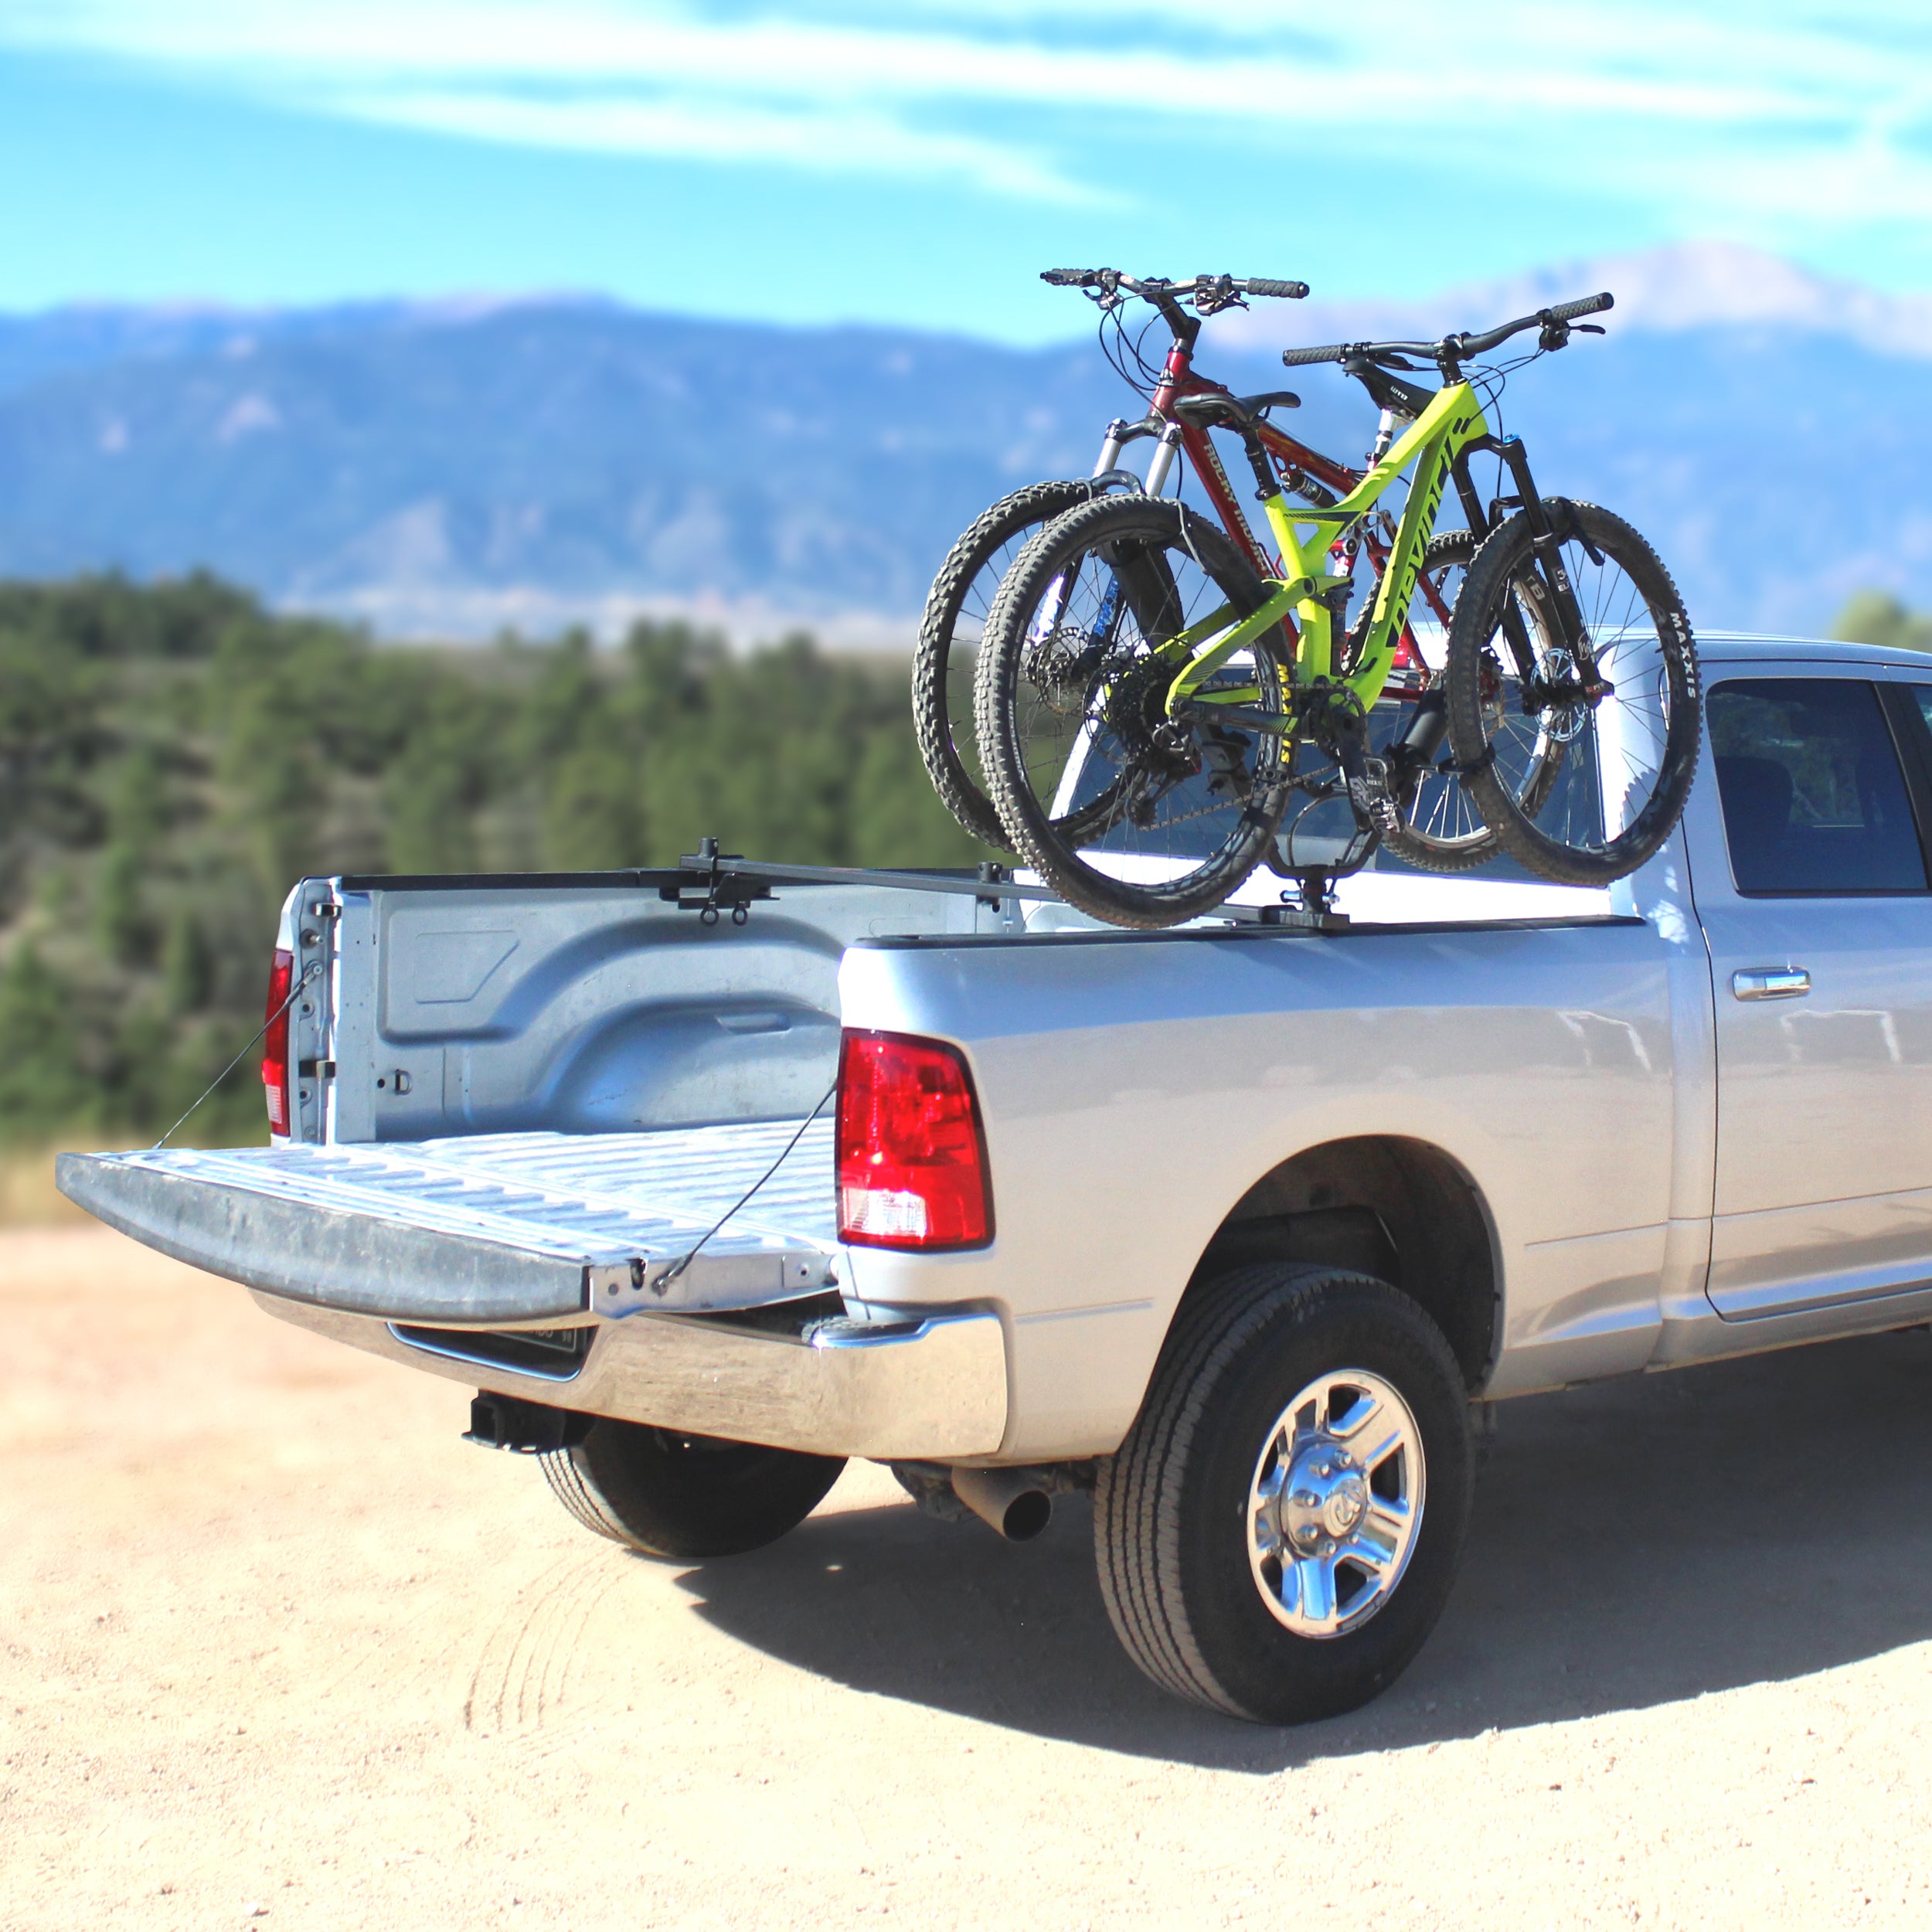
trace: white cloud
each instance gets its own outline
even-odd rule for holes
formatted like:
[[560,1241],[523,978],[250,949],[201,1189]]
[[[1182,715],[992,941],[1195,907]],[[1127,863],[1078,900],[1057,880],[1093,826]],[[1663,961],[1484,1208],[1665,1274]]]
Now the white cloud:
[[1479,8],[1397,0],[1311,29],[1275,0],[832,0],[764,12],[651,0],[0,0],[0,44],[76,50],[168,69],[297,107],[483,141],[964,181],[992,196],[1067,200],[1111,199],[1109,149],[1082,138],[1104,124],[1120,143],[1189,141],[1278,155],[1281,134],[1357,160],[1373,193],[1377,170],[1437,162],[1489,176],[1529,165],[1646,206],[1688,230],[1717,227],[1774,243],[1835,223],[1923,220],[1932,209],[1932,18],[1920,0],[1869,0],[1855,12],[1784,0],[1494,0]]
[[[1517,114],[1587,111],[1670,120],[1816,120],[1832,114],[1810,39],[1787,57],[1739,63],[1735,46],[1660,7],[1653,22],[1637,9],[1547,10],[1509,1],[1492,9],[1492,30],[1476,39],[1450,30],[1434,0],[1389,0],[1358,44],[1321,45],[1283,31],[1245,50],[1121,41],[1117,33],[1042,36],[1042,24],[1105,26],[1105,17],[1077,4],[1034,8],[1029,23],[1013,12],[993,33],[947,22],[877,28],[839,17],[711,19],[671,4],[616,5],[611,0],[340,1],[326,9],[291,0],[181,0],[165,6],[129,0],[0,0],[0,34],[245,77],[321,87],[354,77],[372,84],[503,83],[692,87],[762,98],[952,101],[1090,111],[1131,125],[1151,117],[1340,124],[1416,114],[1441,125],[1492,117],[1500,97]],[[1879,87],[1893,70],[1876,50],[1845,77]],[[1591,53],[1626,38],[1633,53],[1605,61]],[[1412,50],[1401,63],[1388,58],[1390,45]]]
[[502,143],[746,165],[771,164],[823,173],[894,175],[969,181],[988,192],[1070,204],[1097,204],[1111,198],[1012,147],[971,137],[915,130],[875,113],[774,108],[699,95],[661,99],[584,94],[555,99],[480,90],[437,92],[401,89],[343,91],[326,97],[334,111],[373,121]]

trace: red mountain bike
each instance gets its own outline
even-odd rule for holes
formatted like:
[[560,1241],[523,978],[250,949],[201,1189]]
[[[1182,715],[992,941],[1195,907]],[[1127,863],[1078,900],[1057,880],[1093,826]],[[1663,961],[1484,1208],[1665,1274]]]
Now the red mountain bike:
[[[1102,351],[1124,379],[1148,399],[1145,417],[1111,422],[1091,476],[1028,485],[994,503],[954,543],[935,579],[922,618],[913,675],[913,710],[920,753],[937,793],[959,823],[977,839],[999,849],[1010,843],[987,794],[973,724],[973,675],[981,631],[1001,581],[1028,538],[1066,510],[1111,491],[1161,494],[1181,462],[1195,474],[1223,528],[1260,577],[1279,577],[1282,565],[1256,537],[1213,440],[1213,430],[1253,430],[1267,458],[1253,457],[1257,485],[1264,496],[1281,488],[1325,508],[1360,482],[1363,473],[1315,451],[1272,424],[1270,412],[1299,406],[1299,396],[1284,390],[1240,396],[1194,367],[1194,349],[1204,320],[1253,296],[1299,299],[1308,292],[1300,281],[1202,275],[1188,281],[1133,278],[1115,270],[1053,270],[1042,276],[1049,284],[1080,287],[1100,308]],[[1498,849],[1484,820],[1454,776],[1416,789],[1383,845],[1412,864],[1434,871],[1459,870],[1481,863]],[[1419,587],[1423,608],[1446,631],[1457,590],[1475,552],[1475,537],[1456,530],[1437,537],[1425,555]],[[1339,549],[1335,568],[1381,573],[1394,529],[1386,515]],[[1123,324],[1131,297],[1148,302],[1172,336],[1164,362],[1150,363]],[[1410,698],[1423,692],[1433,675],[1411,630],[1404,628],[1390,685]],[[1124,448],[1142,440],[1155,444],[1145,479],[1118,466]],[[1372,464],[1386,447],[1393,425],[1386,422]]]

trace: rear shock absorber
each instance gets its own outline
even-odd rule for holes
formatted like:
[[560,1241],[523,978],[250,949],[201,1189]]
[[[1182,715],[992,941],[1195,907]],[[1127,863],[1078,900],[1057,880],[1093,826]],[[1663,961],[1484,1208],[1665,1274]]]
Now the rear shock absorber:
[[1283,490],[1298,496],[1319,509],[1332,508],[1339,499],[1333,492],[1301,470],[1286,463],[1281,464],[1281,482]]

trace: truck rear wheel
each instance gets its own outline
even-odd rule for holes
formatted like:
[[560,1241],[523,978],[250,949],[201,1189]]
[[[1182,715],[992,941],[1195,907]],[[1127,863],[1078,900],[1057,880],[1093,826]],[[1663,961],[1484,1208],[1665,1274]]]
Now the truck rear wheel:
[[688,1560],[744,1553],[775,1541],[802,1522],[832,1487],[845,1461],[599,1417],[580,1444],[543,1454],[540,1460],[551,1489],[569,1512],[588,1529],[638,1550],[658,1556]]
[[1115,1457],[1102,1464],[1096,1498],[1096,1554],[1102,1590],[1117,1636],[1141,1669],[1175,1695],[1250,1721],[1284,1725],[1326,1717],[1360,1706],[1395,1680],[1427,1638],[1453,1584],[1470,1514],[1473,1465],[1466,1390],[1447,1340],[1416,1304],[1372,1277],[1319,1267],[1266,1263],[1230,1272],[1183,1305],[1134,1425]]

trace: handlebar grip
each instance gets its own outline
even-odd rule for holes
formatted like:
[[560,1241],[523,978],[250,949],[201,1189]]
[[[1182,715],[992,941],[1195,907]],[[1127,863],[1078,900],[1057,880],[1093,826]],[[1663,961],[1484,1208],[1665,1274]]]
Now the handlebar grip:
[[1550,321],[1558,323],[1567,322],[1580,317],[1611,309],[1614,305],[1614,296],[1607,291],[1594,296],[1553,306],[1544,312]]
[[1302,299],[1309,293],[1308,284],[1298,281],[1248,278],[1243,285],[1247,293],[1257,295],[1289,299]]
[[1343,360],[1350,352],[1349,345],[1335,345],[1325,346],[1287,350],[1282,352],[1282,362],[1291,366]]
[[1041,272],[1040,278],[1043,282],[1056,286],[1085,286],[1098,280],[1099,271],[1066,269],[1055,269]]

